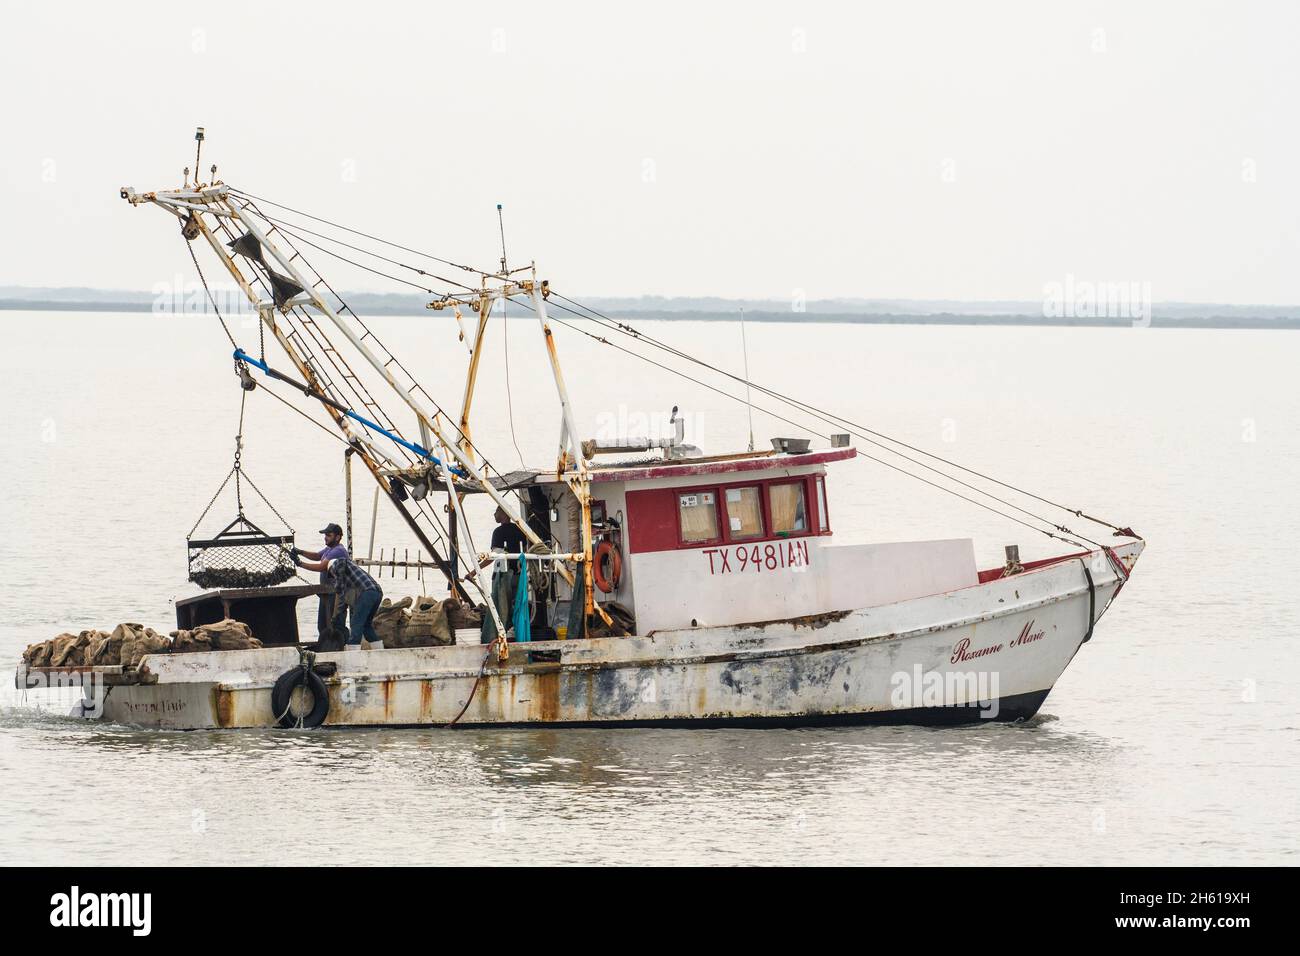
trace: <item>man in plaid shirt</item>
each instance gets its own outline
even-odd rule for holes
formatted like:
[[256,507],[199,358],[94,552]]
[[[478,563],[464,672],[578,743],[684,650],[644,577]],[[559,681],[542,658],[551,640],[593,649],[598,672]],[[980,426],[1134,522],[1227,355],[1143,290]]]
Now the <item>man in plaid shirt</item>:
[[295,549],[293,556],[297,565],[307,570],[325,572],[334,583],[337,593],[350,612],[349,617],[350,636],[347,643],[351,647],[359,646],[363,649],[383,649],[383,644],[373,627],[373,619],[383,597],[382,590],[374,578],[347,557],[334,557],[318,562],[304,561]]

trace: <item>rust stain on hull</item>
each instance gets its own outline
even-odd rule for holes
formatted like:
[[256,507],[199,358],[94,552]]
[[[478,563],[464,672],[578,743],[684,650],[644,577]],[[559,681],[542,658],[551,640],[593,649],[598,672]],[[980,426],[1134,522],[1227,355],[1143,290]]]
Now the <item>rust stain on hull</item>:
[[778,624],[789,624],[795,627],[808,627],[814,629],[823,628],[829,624],[843,619],[853,612],[849,610],[827,612],[782,619],[757,622],[746,622],[733,625],[736,630],[763,628]]
[[230,690],[217,686],[212,689],[212,706],[214,721],[218,727],[226,728],[234,726],[234,713],[235,709],[234,696]]
[[433,701],[433,684],[432,680],[424,680],[420,682],[420,692],[419,715],[422,722],[430,721],[432,717]]
[[530,716],[535,716],[543,721],[553,721],[558,719],[560,709],[559,700],[559,687],[560,673],[557,669],[549,672],[538,674],[535,680],[535,697],[530,708]]

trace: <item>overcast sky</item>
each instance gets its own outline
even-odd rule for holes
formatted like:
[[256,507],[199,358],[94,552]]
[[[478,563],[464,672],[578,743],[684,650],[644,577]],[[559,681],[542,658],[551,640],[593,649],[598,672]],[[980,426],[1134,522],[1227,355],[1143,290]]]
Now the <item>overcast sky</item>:
[[[494,205],[504,202],[511,259],[537,259],[552,282],[576,295],[850,296],[1038,300],[1050,281],[1149,282],[1155,300],[1300,303],[1300,127],[1297,5],[1286,3],[685,3],[559,5],[555,3],[70,4],[56,1],[6,4],[0,42],[4,148],[0,152],[0,285],[77,285],[140,289],[192,268],[173,222],[156,208],[129,209],[116,190],[174,187],[193,158],[193,127],[207,127],[203,165],[243,189],[454,258],[491,266],[499,255]],[[344,287],[382,290],[383,284],[352,279]]]

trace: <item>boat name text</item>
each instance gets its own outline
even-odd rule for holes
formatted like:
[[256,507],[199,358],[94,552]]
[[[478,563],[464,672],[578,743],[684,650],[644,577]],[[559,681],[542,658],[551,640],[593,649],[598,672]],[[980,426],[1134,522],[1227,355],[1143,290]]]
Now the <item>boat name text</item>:
[[[974,649],[970,649],[970,638],[964,637],[954,645],[950,659],[950,664],[968,661],[1000,652],[1005,647],[1002,643]],[[1032,630],[1036,621],[1032,620],[1023,626],[1019,634],[1006,645],[1009,648],[1018,647],[1041,640],[1046,634],[1043,630]]]
[[806,541],[779,541],[768,543],[704,549],[702,553],[708,556],[711,575],[752,571],[757,573],[787,569],[805,570],[809,565],[809,549]]

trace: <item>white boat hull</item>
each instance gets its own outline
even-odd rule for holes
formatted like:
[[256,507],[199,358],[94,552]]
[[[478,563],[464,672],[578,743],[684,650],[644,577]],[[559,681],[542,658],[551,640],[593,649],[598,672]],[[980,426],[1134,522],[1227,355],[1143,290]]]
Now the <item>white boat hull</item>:
[[[509,661],[501,662],[483,646],[458,646],[321,653],[316,660],[335,666],[325,679],[330,703],[324,726],[482,726],[807,725],[878,723],[947,723],[1025,719],[1035,713],[1116,593],[1143,548],[1140,541],[1114,549],[1122,570],[1101,551],[952,592],[876,607],[773,622],[664,631],[643,636],[511,645]],[[140,666],[140,682],[107,687],[101,703],[89,702],[88,713],[116,722],[163,729],[274,727],[271,688],[278,677],[300,663],[296,647],[150,656]],[[529,661],[539,652],[559,652],[559,662]]]

